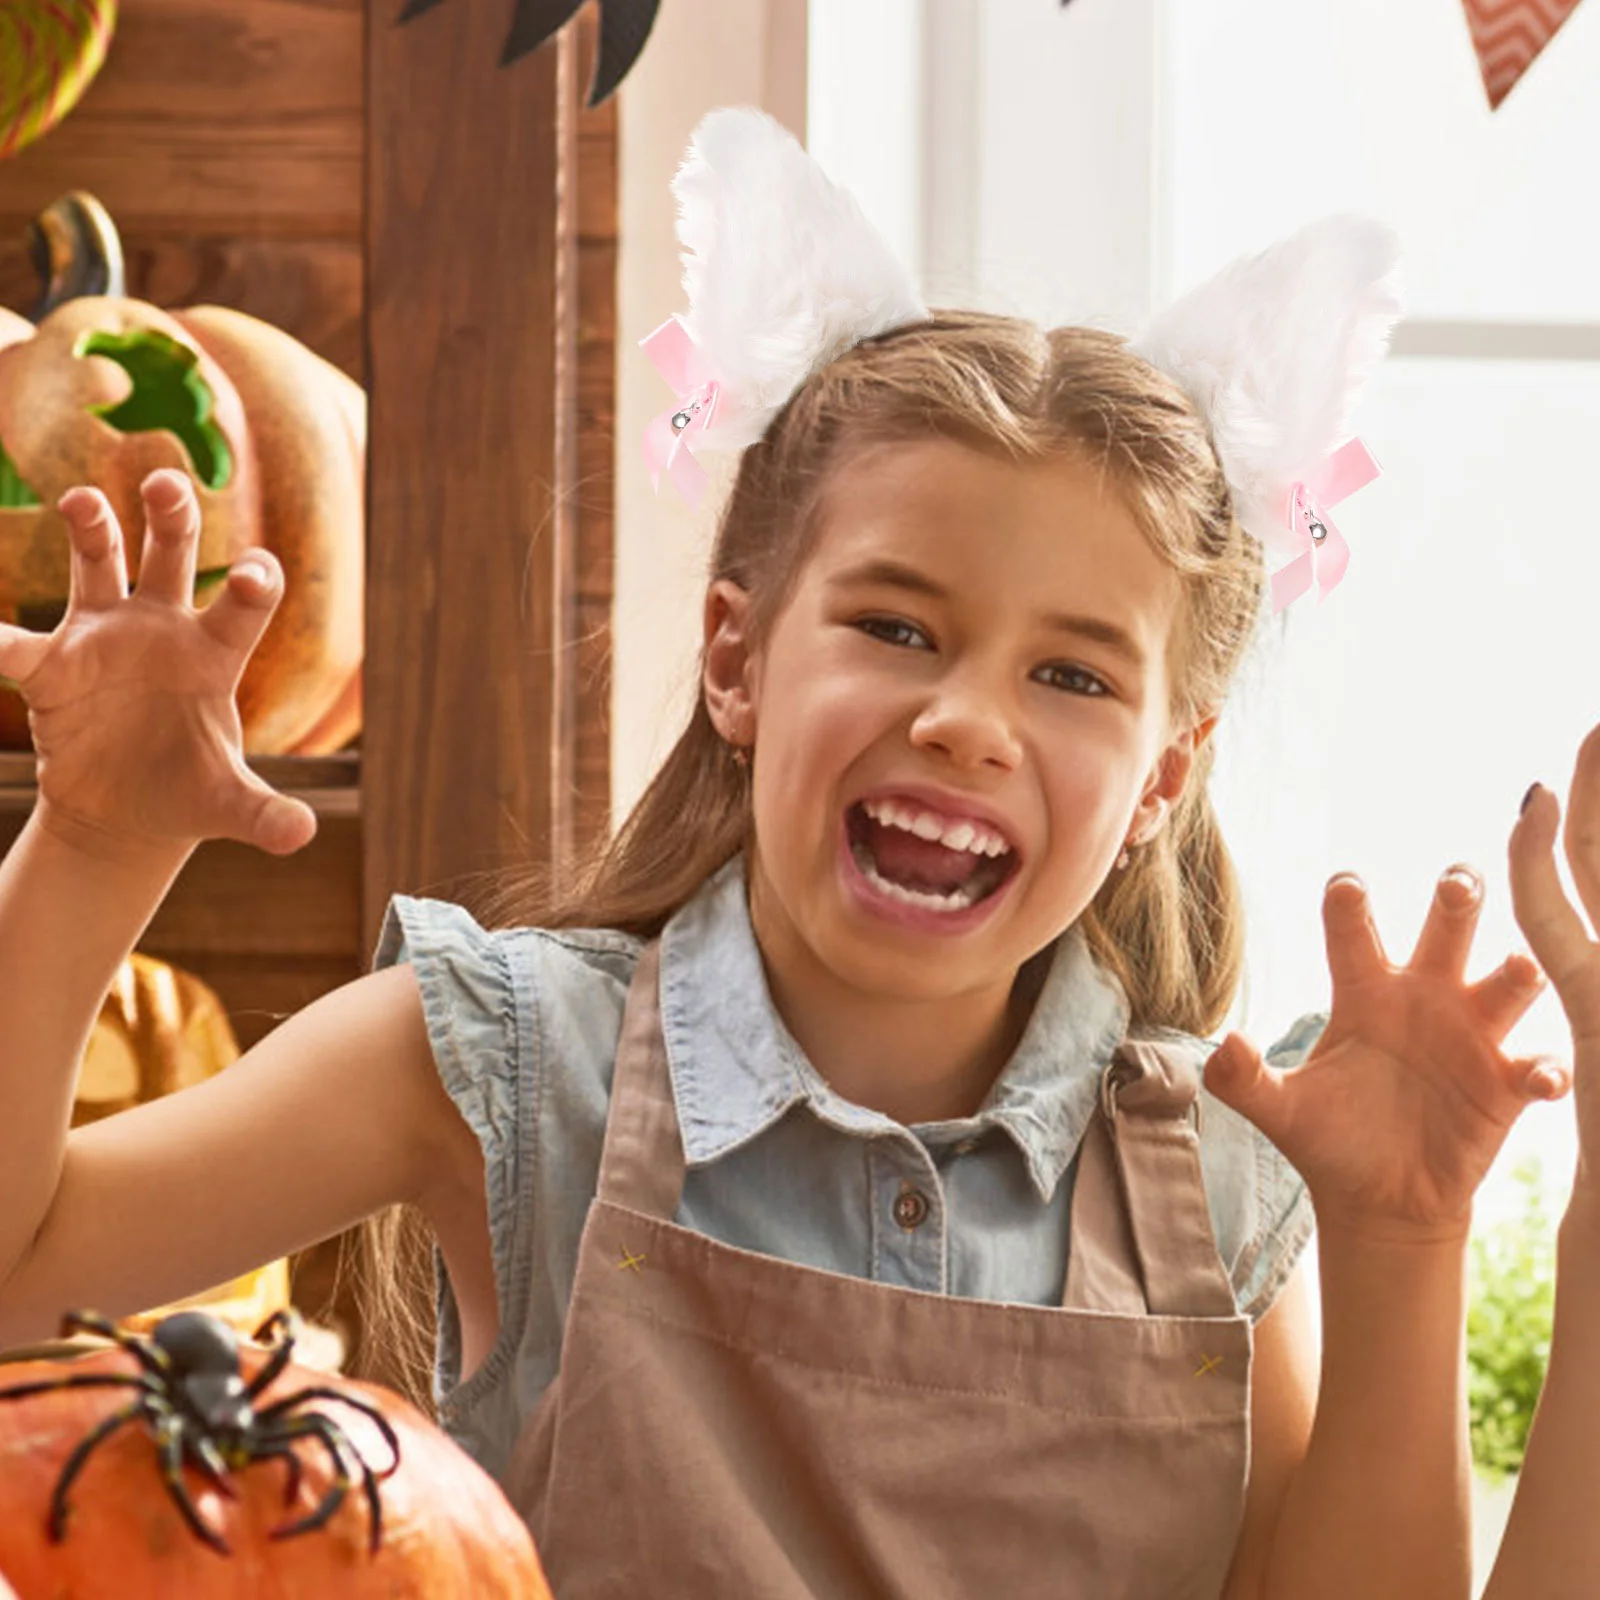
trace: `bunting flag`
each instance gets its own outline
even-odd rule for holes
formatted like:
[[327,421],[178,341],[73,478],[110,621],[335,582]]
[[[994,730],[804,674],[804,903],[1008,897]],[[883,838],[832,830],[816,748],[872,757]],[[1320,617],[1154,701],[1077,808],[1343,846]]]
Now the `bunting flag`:
[[1462,0],[1491,108],[1497,108],[1575,9],[1580,0]]
[[[587,103],[592,108],[613,94],[640,55],[653,26],[660,0],[599,0],[599,46]],[[502,53],[501,66],[509,66],[553,37],[582,7],[584,0],[515,0],[511,25]],[[444,0],[408,0],[398,20],[405,24],[435,9]]]

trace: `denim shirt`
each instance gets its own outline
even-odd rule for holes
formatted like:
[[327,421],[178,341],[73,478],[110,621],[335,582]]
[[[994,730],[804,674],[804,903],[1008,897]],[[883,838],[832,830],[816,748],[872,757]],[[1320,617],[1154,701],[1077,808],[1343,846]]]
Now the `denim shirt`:
[[[1076,927],[1060,937],[1024,1036],[975,1116],[909,1126],[841,1098],[805,1056],[774,1010],[748,912],[742,864],[736,858],[668,923],[661,940],[661,1020],[688,1167],[677,1222],[723,1242],[806,1265],[923,1291],[1030,1304],[1059,1304],[1065,1282],[1074,1158],[1096,1100],[1101,1073],[1126,1031],[1128,1008],[1121,986],[1095,962]],[[615,1049],[641,940],[612,930],[483,930],[464,909],[446,902],[395,895],[388,906],[373,965],[412,964],[441,1081],[482,1146],[500,1326],[494,1349],[463,1384],[459,1316],[442,1256],[435,1254],[439,1333],[434,1388],[442,1427],[502,1482],[516,1438],[557,1371],[582,1228],[596,1188]],[[1301,1177],[1251,1124],[1202,1091],[1201,1166],[1215,1233],[1241,1311],[1255,1321],[1271,1305],[1313,1229],[1310,1201]],[[1326,1019],[1309,1015],[1267,1054],[1276,1066],[1291,1065],[1309,1051]],[[930,1202],[924,1222],[910,1230],[894,1222],[893,1204],[908,1182]],[[1205,1057],[1209,1044],[1169,1035]]]

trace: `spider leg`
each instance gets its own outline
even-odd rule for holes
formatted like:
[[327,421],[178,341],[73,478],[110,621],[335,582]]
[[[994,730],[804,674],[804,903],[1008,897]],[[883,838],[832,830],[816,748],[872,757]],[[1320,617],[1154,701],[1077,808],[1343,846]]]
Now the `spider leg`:
[[[360,1469],[370,1515],[370,1551],[376,1555],[382,1540],[382,1508],[378,1485],[378,1478],[343,1428],[333,1418],[314,1412],[310,1417],[295,1419],[295,1424],[305,1428],[310,1434],[323,1440],[330,1450],[348,1450]],[[396,1446],[394,1460],[383,1476],[387,1475],[399,1466],[398,1450]]]
[[66,1337],[75,1332],[92,1332],[111,1340],[134,1355],[145,1369],[158,1379],[167,1376],[170,1371],[170,1363],[164,1351],[140,1336],[124,1331],[106,1317],[92,1311],[69,1311],[63,1315],[60,1325],[61,1336]]
[[59,1543],[64,1537],[68,1510],[67,1493],[73,1481],[86,1462],[91,1451],[119,1427],[145,1412],[146,1402],[142,1396],[107,1416],[75,1446],[64,1464],[51,1498],[48,1528],[50,1540]]
[[189,1526],[203,1541],[224,1555],[231,1554],[229,1546],[222,1536],[206,1523],[191,1498],[181,1472],[184,1450],[182,1425],[174,1412],[160,1420],[158,1445],[163,1480]]
[[257,1423],[270,1423],[303,1401],[314,1398],[331,1399],[351,1407],[369,1417],[379,1429],[391,1451],[392,1461],[378,1476],[386,1478],[399,1468],[400,1456],[399,1441],[389,1420],[374,1406],[364,1400],[328,1387],[317,1386],[305,1389],[256,1412]]
[[183,1441],[184,1452],[205,1474],[216,1489],[230,1499],[238,1499],[238,1492],[231,1480],[227,1464],[210,1437],[203,1434],[197,1437],[185,1437]]
[[302,1323],[298,1314],[292,1306],[273,1312],[257,1329],[252,1337],[258,1343],[275,1331],[282,1330],[282,1342],[274,1350],[272,1355],[246,1387],[245,1398],[252,1399],[264,1390],[283,1370],[289,1361],[294,1344],[301,1331]]
[[[288,1479],[284,1500],[285,1505],[291,1505],[297,1497],[302,1472],[300,1461],[288,1439],[271,1432],[265,1435],[256,1435],[253,1442],[254,1450],[252,1461],[281,1458],[288,1464]],[[264,1438],[267,1446],[262,1448]]]
[[324,1446],[334,1464],[335,1478],[316,1510],[295,1522],[271,1530],[270,1538],[285,1538],[324,1526],[343,1502],[354,1481],[344,1452],[348,1449],[360,1466],[372,1515],[370,1547],[375,1554],[381,1542],[381,1512],[371,1471],[342,1432],[327,1418],[312,1416],[292,1420],[266,1433],[267,1442],[284,1442],[297,1437],[315,1438]]
[[159,1397],[160,1387],[149,1376],[118,1374],[69,1374],[58,1377],[0,1389],[0,1400],[17,1399],[61,1388],[130,1386]]

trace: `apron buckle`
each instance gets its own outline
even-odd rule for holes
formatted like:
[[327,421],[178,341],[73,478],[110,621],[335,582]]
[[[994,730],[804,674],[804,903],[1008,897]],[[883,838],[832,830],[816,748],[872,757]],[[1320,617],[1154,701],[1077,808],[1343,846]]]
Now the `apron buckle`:
[[[1102,1075],[1100,1090],[1100,1105],[1107,1122],[1114,1125],[1119,1111],[1118,1098],[1123,1088],[1139,1080],[1142,1075],[1139,1067],[1120,1055],[1113,1059]],[[1185,1108],[1198,1138],[1203,1129],[1203,1113],[1200,1095],[1198,1091]]]

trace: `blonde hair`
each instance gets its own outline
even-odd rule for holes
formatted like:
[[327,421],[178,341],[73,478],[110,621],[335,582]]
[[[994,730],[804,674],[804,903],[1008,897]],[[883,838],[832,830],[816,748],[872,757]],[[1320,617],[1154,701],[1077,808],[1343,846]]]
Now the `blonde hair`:
[[[714,546],[709,577],[736,581],[751,597],[751,641],[758,646],[787,601],[812,546],[830,473],[861,448],[939,436],[1023,464],[1071,454],[1102,469],[1180,585],[1179,611],[1169,649],[1172,728],[1190,727],[1221,706],[1253,636],[1264,584],[1262,549],[1237,524],[1223,474],[1201,418],[1179,387],[1111,334],[1071,326],[1047,332],[1020,320],[970,312],[940,312],[928,320],[857,345],[803,384],[760,441],[743,452]],[[1237,878],[1206,790],[1214,752],[1206,741],[1165,827],[1105,882],[1079,921],[1094,955],[1127,991],[1133,1029],[1209,1034],[1227,1016],[1240,980],[1245,932]],[[752,828],[748,775],[734,760],[699,696],[684,732],[624,823],[568,885],[525,870],[507,876],[475,906],[485,926],[612,927],[651,938],[715,871],[745,846]],[[364,1242],[379,1260],[368,1286],[387,1299],[398,1226],[391,1214],[364,1224]],[[424,1314],[430,1325],[416,1343],[424,1365],[431,1342],[431,1282]],[[395,1326],[393,1302],[370,1309]]]

